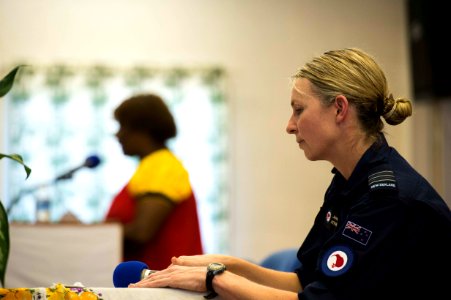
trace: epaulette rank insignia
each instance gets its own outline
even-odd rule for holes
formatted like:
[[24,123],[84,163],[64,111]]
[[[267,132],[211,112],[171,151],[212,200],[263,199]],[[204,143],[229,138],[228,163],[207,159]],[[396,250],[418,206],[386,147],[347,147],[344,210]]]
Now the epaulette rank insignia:
[[393,171],[384,169],[386,170],[384,170],[378,171],[373,173],[368,176],[368,182],[370,190],[370,191],[385,190],[397,190],[397,186],[395,177]]

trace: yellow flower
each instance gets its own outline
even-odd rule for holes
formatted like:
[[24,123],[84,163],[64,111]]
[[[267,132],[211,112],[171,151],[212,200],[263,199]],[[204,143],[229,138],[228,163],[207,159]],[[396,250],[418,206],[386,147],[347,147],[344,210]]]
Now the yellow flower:
[[2,298],[2,300],[16,300],[16,298],[13,292],[10,292],[6,294],[5,297]]
[[63,284],[59,283],[57,283],[56,286],[56,292],[59,293],[64,294],[67,290],[64,286]]
[[[101,300],[103,299],[93,291],[89,289],[80,287],[74,289],[66,288],[62,283],[58,283],[53,286],[46,289],[46,300]],[[41,300],[41,293],[34,289],[24,288],[20,288],[10,289],[0,288],[0,300],[33,300],[33,296],[38,296]]]
[[9,290],[4,288],[0,288],[0,295],[5,295],[10,292],[9,291]]
[[54,293],[47,298],[49,300],[65,300],[64,297],[64,295],[60,293]]
[[64,294],[65,294],[67,289],[61,283],[57,283],[54,287],[46,288],[46,294],[50,300],[64,300]]
[[80,298],[78,294],[77,293],[72,291],[68,291],[65,295],[64,300],[80,300]]
[[87,291],[83,292],[80,296],[80,300],[96,300],[98,299],[97,295],[91,292]]
[[15,300],[32,300],[32,294],[30,290],[26,288],[17,288],[15,289],[0,289],[0,295],[2,300],[10,300],[8,299]]
[[29,289],[17,289],[17,291],[15,295],[16,300],[31,300],[32,298],[32,296]]

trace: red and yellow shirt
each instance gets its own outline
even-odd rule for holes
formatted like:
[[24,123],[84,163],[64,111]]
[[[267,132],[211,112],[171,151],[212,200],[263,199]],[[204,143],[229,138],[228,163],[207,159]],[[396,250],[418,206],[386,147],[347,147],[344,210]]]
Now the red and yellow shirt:
[[125,224],[133,220],[136,208],[136,204],[140,197],[146,194],[159,194],[174,203],[174,208],[161,226],[159,231],[147,244],[133,245],[126,243],[124,247],[124,261],[137,260],[144,262],[152,269],[157,270],[164,269],[171,263],[170,260],[173,256],[203,254],[196,202],[191,186],[188,173],[180,161],[166,148],[155,152],[142,159],[131,179],[113,200],[106,217],[111,220],[115,220]]

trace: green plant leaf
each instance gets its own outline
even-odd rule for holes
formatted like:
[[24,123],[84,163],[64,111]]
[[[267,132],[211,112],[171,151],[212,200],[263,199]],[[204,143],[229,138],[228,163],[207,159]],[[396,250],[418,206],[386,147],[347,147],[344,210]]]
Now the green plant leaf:
[[1,159],[5,157],[13,160],[19,163],[24,166],[25,171],[27,175],[26,178],[28,178],[31,172],[31,169],[24,163],[22,158],[21,156],[17,154],[13,154],[9,155],[0,153],[0,159]]
[[7,215],[3,205],[0,200],[0,281],[3,287],[5,287],[5,278],[6,270],[9,254],[10,247],[9,232],[9,224]]
[[[4,287],[6,271],[10,248],[9,229],[9,223],[7,214],[5,210],[2,202],[0,200],[0,282],[3,288]],[[4,78],[0,80],[0,98],[7,94],[11,89],[13,85],[15,77],[17,73],[21,66],[17,66],[7,74]],[[13,160],[23,165],[26,173],[26,178],[28,178],[32,170],[26,165],[25,165],[21,156],[17,154],[13,154],[9,155],[0,153],[0,159],[5,157]]]
[[8,93],[11,89],[13,85],[15,77],[17,73],[21,66],[17,66],[6,75],[0,82],[0,97],[2,97]]
[[[9,253],[10,248],[9,231],[9,223],[7,214],[5,210],[2,202],[0,200],[0,282],[3,288],[5,286],[4,284]],[[21,156],[17,154],[8,155],[0,153],[0,159],[5,158],[5,157],[13,160],[19,163],[24,166],[25,171],[27,175],[26,178],[28,178],[32,170],[26,165],[25,165]]]

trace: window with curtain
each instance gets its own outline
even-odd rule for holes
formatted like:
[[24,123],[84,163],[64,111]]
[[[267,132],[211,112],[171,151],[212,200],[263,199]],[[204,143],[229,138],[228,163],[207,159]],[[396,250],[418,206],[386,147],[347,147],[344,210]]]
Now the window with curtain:
[[[67,213],[72,214],[85,223],[101,222],[115,194],[122,188],[134,171],[138,161],[124,155],[114,135],[118,127],[113,117],[113,110],[120,102],[134,94],[145,92],[157,93],[166,101],[176,120],[178,132],[176,139],[170,140],[169,147],[182,161],[188,170],[197,199],[204,245],[207,252],[227,252],[228,192],[227,118],[228,110],[224,92],[225,71],[218,67],[186,68],[182,67],[170,68],[135,67],[121,68],[99,65],[85,67],[65,65],[40,66],[26,65],[19,73],[15,86],[5,98],[5,115],[2,119],[6,134],[6,153],[19,153],[33,171],[26,181],[21,165],[7,162],[4,186],[5,196],[3,200],[9,211],[9,220],[17,222],[36,222],[36,201],[42,188],[46,188],[51,200],[50,220],[56,222]],[[93,155],[99,156],[101,162],[97,168],[80,168],[70,179],[55,181],[57,177],[65,172],[83,164],[86,158]]]

